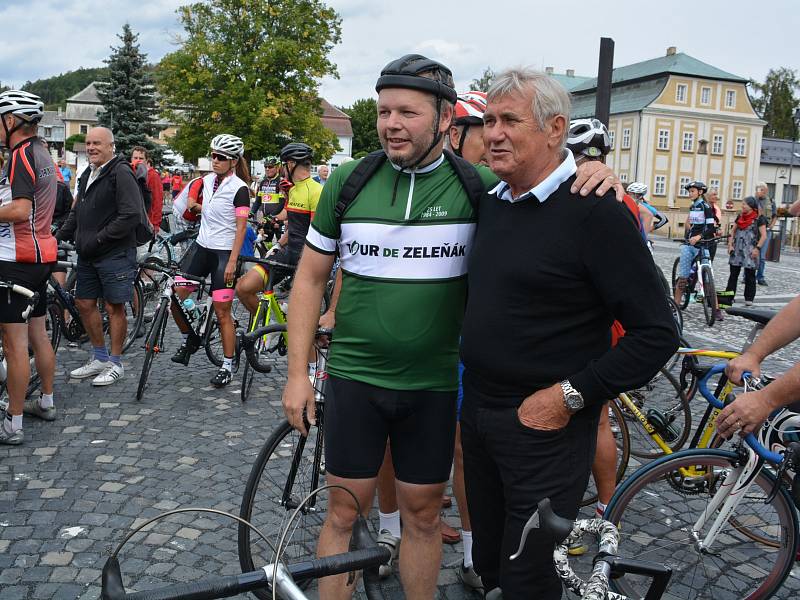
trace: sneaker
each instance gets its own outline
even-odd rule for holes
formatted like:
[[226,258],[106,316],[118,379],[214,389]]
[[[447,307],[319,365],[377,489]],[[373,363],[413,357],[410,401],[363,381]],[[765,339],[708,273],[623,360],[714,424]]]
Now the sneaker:
[[183,364],[184,366],[188,366],[190,358],[192,354],[187,344],[183,343],[178,349],[175,354],[171,357],[171,361],[179,364]]
[[46,421],[54,421],[56,418],[56,409],[54,405],[48,408],[42,408],[38,398],[28,398],[24,403],[23,414],[30,415]]
[[125,373],[122,365],[117,365],[113,363],[108,363],[109,366],[93,380],[92,385],[95,386],[105,386],[110,385],[121,379]]
[[12,433],[7,432],[3,422],[5,419],[5,409],[0,412],[0,444],[15,445],[19,445],[23,443],[24,439],[24,434],[22,428]]
[[83,366],[70,372],[70,377],[76,379],[83,379],[101,374],[107,368],[112,364],[110,361],[106,362],[95,359],[92,359]]
[[585,554],[589,549],[588,545],[583,539],[583,535],[580,538],[576,540],[568,546],[568,554],[571,556],[579,556]]
[[459,575],[465,587],[475,590],[483,591],[483,584],[480,576],[476,573],[472,567],[465,567],[462,562]]
[[744,304],[745,304],[746,307],[752,307],[754,303],[750,300],[746,300]]
[[757,284],[761,286],[768,286],[768,284],[766,280],[764,279],[759,279],[758,281],[757,279]]
[[224,368],[220,368],[214,377],[209,382],[216,387],[223,387],[229,384],[232,380],[232,376],[231,372]]
[[393,568],[393,564],[399,555],[400,538],[394,536],[388,530],[384,529],[380,531],[376,542],[385,546],[390,549],[391,555],[388,562],[379,566],[379,578],[384,579],[391,575]]

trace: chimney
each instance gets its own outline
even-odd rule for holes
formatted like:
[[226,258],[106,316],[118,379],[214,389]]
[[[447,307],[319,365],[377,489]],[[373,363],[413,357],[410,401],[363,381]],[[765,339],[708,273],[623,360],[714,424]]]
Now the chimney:
[[671,56],[675,55],[677,51],[677,47],[675,46],[671,46],[669,47],[668,47],[666,52],[666,56]]
[[546,67],[545,66],[545,70],[546,74],[551,75],[553,75],[554,71],[554,67],[550,66]]
[[575,72],[574,69],[567,69],[566,72],[566,76],[569,77],[573,77],[575,76]]

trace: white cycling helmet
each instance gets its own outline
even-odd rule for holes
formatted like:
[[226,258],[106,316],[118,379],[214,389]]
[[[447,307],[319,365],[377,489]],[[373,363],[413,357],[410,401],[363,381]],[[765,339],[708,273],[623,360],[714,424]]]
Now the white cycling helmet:
[[600,156],[604,156],[610,152],[611,148],[610,136],[606,127],[602,122],[597,119],[592,118],[590,119],[578,119],[570,122],[567,143],[567,147],[572,151],[573,155],[583,154],[592,158],[596,158]]
[[17,90],[8,90],[0,94],[0,115],[11,114],[29,123],[37,122],[43,115],[44,105],[40,97],[29,92]]
[[627,194],[636,194],[644,196],[648,193],[648,187],[646,184],[639,182],[634,182],[629,184],[627,188]]
[[231,158],[238,158],[244,155],[244,145],[242,140],[236,136],[228,134],[219,134],[213,138],[210,145],[212,152],[218,152],[230,157]]

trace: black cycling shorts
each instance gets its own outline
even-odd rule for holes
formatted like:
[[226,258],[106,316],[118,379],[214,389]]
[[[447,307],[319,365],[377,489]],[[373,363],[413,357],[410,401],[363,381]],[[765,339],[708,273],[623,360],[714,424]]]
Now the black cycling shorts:
[[327,472],[342,478],[359,479],[376,477],[383,461],[387,440],[389,440],[396,477],[400,481],[413,484],[433,484],[446,482],[449,478],[453,459],[456,418],[456,392],[416,391],[391,390],[351,380],[330,376],[325,402],[324,424],[326,465]]
[[[0,261],[0,279],[25,287],[39,294],[37,302],[34,306],[29,318],[45,316],[47,301],[47,285],[52,266],[52,264],[19,263],[7,261]],[[6,288],[0,288],[0,323],[24,323],[25,319],[21,316],[28,306],[28,299]]]
[[[233,299],[233,286],[226,284],[224,273],[230,256],[230,250],[216,250],[208,249],[194,242],[190,248],[181,260],[181,269],[186,273],[198,277],[204,277],[211,276],[211,288],[213,300],[224,301],[229,301]],[[214,292],[224,292],[224,294],[214,294]]]

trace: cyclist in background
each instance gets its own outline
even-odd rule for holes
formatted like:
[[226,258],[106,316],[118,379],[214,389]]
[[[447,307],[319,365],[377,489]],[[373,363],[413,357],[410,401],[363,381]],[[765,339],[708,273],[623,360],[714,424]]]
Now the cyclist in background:
[[716,229],[716,222],[713,210],[703,195],[707,192],[707,185],[701,181],[692,181],[684,187],[689,193],[691,203],[686,223],[685,242],[680,249],[680,258],[674,294],[674,300],[679,306],[686,286],[688,278],[691,274],[693,262],[700,250],[695,244],[702,239],[713,239]]
[[454,117],[446,140],[449,146],[457,156],[460,156],[472,164],[487,164],[486,160],[482,134],[483,130],[483,115],[487,105],[486,93],[481,91],[470,91],[458,96],[455,107]]
[[[265,238],[268,242],[281,237],[281,223],[287,219],[286,206],[286,196],[279,186],[281,180],[280,171],[280,161],[277,157],[271,156],[265,159],[266,174],[259,183],[256,190],[256,199],[251,208],[251,215],[256,219],[260,210],[265,220],[264,228]],[[274,217],[268,224],[268,217]]]
[[[218,321],[223,345],[223,363],[216,375],[211,379],[211,384],[221,388],[231,382],[235,347],[235,333],[231,311],[237,260],[245,238],[250,207],[249,174],[246,162],[243,158],[244,146],[240,138],[227,134],[220,134],[211,140],[212,172],[202,178],[204,200],[202,205],[188,196],[188,210],[196,214],[202,214],[198,238],[181,262],[186,273],[199,277],[211,276],[211,285],[213,305]],[[183,343],[172,358],[173,362],[188,365],[190,355],[198,349],[189,343],[189,324],[183,321],[178,312],[173,307],[173,316],[184,337]],[[179,288],[175,295],[183,301],[190,293],[189,288]]]
[[[25,91],[9,90],[0,94],[0,144],[10,149],[8,176],[0,184],[0,278],[38,292],[39,296],[27,324],[22,314],[28,306],[26,298],[7,289],[0,290],[0,323],[7,366],[8,407],[0,412],[0,444],[18,445],[23,442],[23,412],[47,420],[56,419],[56,410],[53,404],[53,388],[55,356],[45,328],[45,316],[47,300],[47,283],[52,264],[57,259],[57,243],[51,232],[52,218],[56,204],[57,186],[57,169],[51,157],[37,136],[39,122],[43,115],[44,104],[39,97]],[[38,399],[24,400],[30,376],[29,344],[33,347],[37,369],[42,379],[42,396]]]
[[645,197],[648,192],[648,186],[640,182],[633,182],[627,186],[627,192],[637,203],[639,207],[640,220],[644,230],[647,235],[667,224],[670,221],[659,210],[648,202]]

